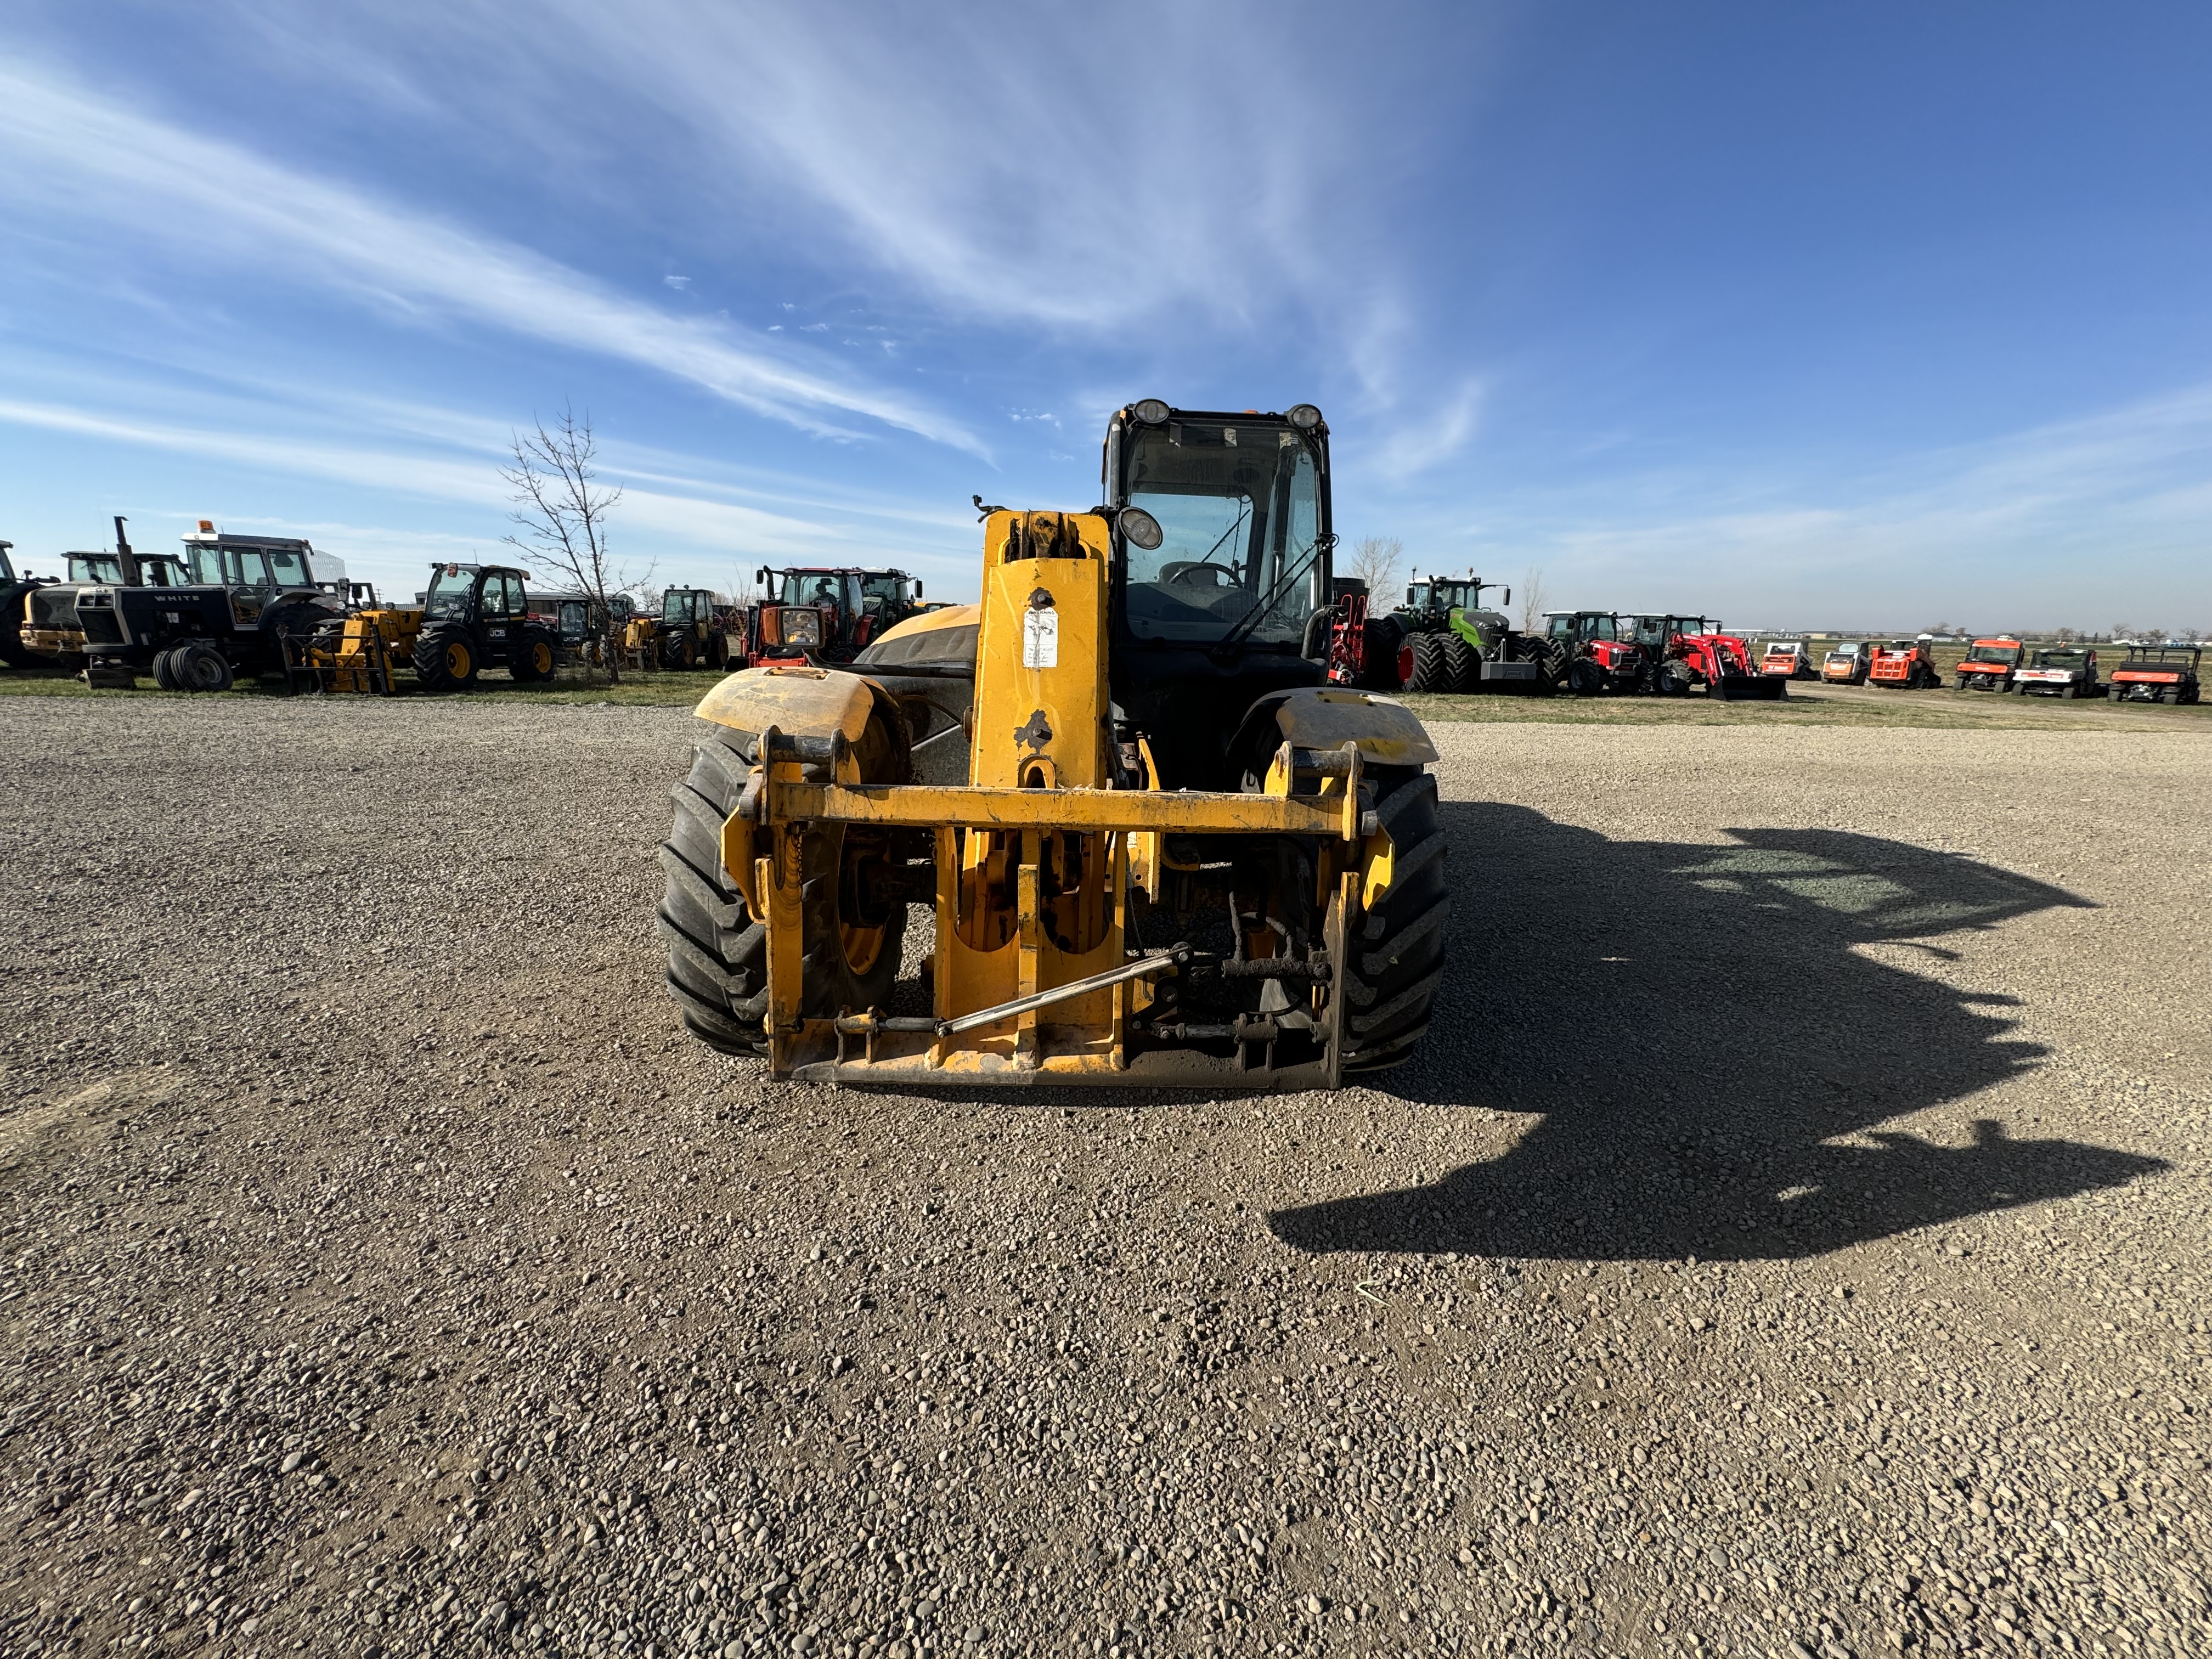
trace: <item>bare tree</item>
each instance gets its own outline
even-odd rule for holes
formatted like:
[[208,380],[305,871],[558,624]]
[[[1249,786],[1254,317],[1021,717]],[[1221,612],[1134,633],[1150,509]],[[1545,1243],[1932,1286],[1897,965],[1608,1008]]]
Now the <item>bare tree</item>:
[[1352,549],[1351,574],[1364,581],[1372,599],[1382,599],[1395,589],[1403,558],[1403,542],[1398,538],[1370,537],[1357,542]]
[[2111,625],[2110,634],[2112,641],[2118,641],[2130,636],[2134,631],[2130,625],[2122,622],[2117,622]]
[[[535,421],[531,434],[513,434],[514,465],[500,469],[516,508],[509,516],[520,532],[502,538],[533,571],[570,584],[590,599],[598,627],[611,628],[611,596],[633,586],[636,580],[615,566],[609,550],[606,519],[623,495],[621,487],[600,488],[597,482],[595,437],[588,414],[580,419],[566,405],[553,424]],[[619,684],[619,651],[602,652],[611,683]]]
[[1524,577],[1522,587],[1521,631],[1525,634],[1534,634],[1538,630],[1543,617],[1546,597],[1542,567],[1531,565]]

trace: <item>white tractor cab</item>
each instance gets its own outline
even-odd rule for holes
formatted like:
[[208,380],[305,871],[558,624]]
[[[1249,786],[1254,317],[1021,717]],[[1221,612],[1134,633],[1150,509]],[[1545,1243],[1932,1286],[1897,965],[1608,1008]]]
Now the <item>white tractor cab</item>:
[[307,540],[218,532],[210,520],[200,520],[198,532],[183,537],[189,583],[198,586],[283,590],[317,587],[343,599],[348,597],[347,569],[342,558],[316,552]]

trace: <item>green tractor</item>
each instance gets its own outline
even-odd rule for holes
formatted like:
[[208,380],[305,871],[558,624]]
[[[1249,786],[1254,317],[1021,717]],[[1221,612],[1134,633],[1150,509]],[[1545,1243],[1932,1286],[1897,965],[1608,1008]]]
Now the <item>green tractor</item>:
[[1519,635],[1500,611],[1482,609],[1481,596],[1487,587],[1499,592],[1499,605],[1510,604],[1510,589],[1474,578],[1453,579],[1433,575],[1407,586],[1406,605],[1391,613],[1413,647],[1413,667],[1404,689],[1421,692],[1542,691],[1550,688],[1541,671],[1542,642]]

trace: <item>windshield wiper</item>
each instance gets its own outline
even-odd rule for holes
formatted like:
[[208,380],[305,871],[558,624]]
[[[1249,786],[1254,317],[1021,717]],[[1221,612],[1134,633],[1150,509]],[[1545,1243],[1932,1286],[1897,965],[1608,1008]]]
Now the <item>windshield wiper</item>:
[[1250,611],[1212,647],[1212,654],[1220,658],[1234,651],[1267,615],[1291,583],[1305,576],[1317,559],[1323,544],[1320,538],[1306,550],[1303,561],[1288,568]]

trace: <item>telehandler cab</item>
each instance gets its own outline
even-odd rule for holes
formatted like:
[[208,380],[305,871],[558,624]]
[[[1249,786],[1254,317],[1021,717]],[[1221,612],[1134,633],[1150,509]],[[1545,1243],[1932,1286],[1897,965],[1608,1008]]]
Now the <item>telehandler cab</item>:
[[[1275,414],[1183,411],[1146,399],[1114,415],[1104,442],[1103,506],[1086,513],[985,509],[980,607],[910,619],[859,664],[752,668],[724,679],[697,707],[710,728],[676,798],[660,920],[670,985],[692,1033],[723,1052],[765,1054],[776,1077],[960,1087],[1042,1082],[1304,1090],[1407,1059],[1425,1032],[1451,929],[1431,741],[1410,711],[1382,697],[1323,684],[1324,665],[1303,654],[1309,620],[1332,596],[1328,428],[1310,404]],[[924,752],[899,685],[963,685],[958,782],[913,781]],[[927,985],[895,986],[909,902],[934,907]]]

